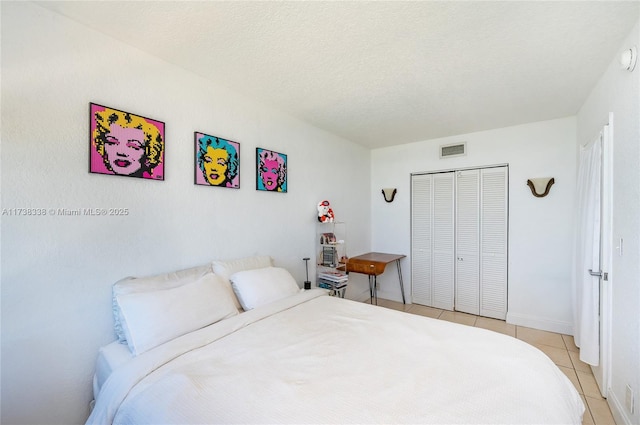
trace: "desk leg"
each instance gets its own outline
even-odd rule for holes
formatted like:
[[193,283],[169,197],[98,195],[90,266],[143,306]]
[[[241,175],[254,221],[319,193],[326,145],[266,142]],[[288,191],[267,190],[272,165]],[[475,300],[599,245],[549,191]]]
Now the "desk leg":
[[374,280],[374,292],[375,304],[378,305],[377,290],[377,275],[375,275],[373,276]]
[[400,259],[398,259],[397,261],[396,259],[397,268],[399,279],[400,286],[402,295],[403,303],[404,304],[406,304],[405,295],[404,291],[403,280],[402,276]]
[[377,299],[377,277],[374,275],[368,275],[369,284],[370,292],[370,304],[374,305],[374,298],[375,300],[375,305],[377,305],[378,304]]

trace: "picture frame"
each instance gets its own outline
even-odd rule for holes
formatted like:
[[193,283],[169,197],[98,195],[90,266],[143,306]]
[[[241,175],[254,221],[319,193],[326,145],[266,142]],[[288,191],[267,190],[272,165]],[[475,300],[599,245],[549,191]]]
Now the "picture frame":
[[110,107],[90,102],[89,107],[89,173],[114,175],[163,181],[165,176],[165,126],[164,122]]
[[286,193],[288,188],[287,168],[288,170],[287,155],[282,153],[257,147],[256,150],[256,190],[263,191]]
[[199,185],[220,187],[238,189],[240,188],[240,143],[201,132],[194,132],[194,184]]

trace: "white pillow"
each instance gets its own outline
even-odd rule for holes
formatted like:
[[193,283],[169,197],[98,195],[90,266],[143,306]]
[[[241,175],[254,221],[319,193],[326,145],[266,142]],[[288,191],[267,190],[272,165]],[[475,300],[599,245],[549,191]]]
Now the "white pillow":
[[[122,279],[114,284],[112,290],[113,295],[112,306],[114,317],[114,328],[118,341],[123,344],[127,342],[121,322],[122,321],[119,307],[116,300],[117,296],[135,293],[147,292],[175,288],[196,281],[206,274],[212,271],[211,264],[204,265],[167,273],[144,277],[129,277]],[[235,295],[230,287],[229,290],[235,300]]]
[[272,267],[258,269],[241,271],[233,274],[230,278],[233,289],[244,310],[249,310],[292,295],[301,291],[295,280],[288,271],[282,268]]
[[[241,271],[259,269],[273,266],[273,262],[270,256],[254,256],[252,257],[247,257],[225,261],[214,260],[211,264],[212,269],[214,273],[222,277],[231,292],[234,293],[230,280],[231,275]],[[234,300],[238,309],[241,309],[241,304],[234,296]]]
[[214,273],[209,273],[194,282],[174,288],[147,292],[132,293],[117,296],[117,300],[121,313],[123,327],[130,350],[134,355],[138,355],[175,338],[224,319],[239,314],[232,298],[223,282]]

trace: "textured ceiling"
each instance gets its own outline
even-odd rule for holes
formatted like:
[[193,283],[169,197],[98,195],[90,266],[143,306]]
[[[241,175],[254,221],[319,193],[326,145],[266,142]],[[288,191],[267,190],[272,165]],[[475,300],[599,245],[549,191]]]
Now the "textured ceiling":
[[414,1],[226,2],[144,1],[138,2],[50,1],[37,3],[224,86],[282,110],[351,141],[374,148],[574,115],[610,62],[619,54],[620,45],[638,19],[640,2],[526,1],[497,2],[479,1]]

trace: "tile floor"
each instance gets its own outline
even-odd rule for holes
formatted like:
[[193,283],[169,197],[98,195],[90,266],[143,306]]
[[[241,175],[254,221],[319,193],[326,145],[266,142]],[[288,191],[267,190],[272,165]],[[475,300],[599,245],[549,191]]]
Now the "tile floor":
[[509,324],[504,321],[471,315],[465,313],[448,311],[414,304],[404,304],[390,300],[378,299],[379,306],[463,324],[487,329],[509,335],[524,341],[536,347],[549,356],[559,368],[566,374],[582,397],[587,408],[583,418],[583,425],[616,425],[606,400],[601,396],[594,378],[589,366],[579,360],[579,348],[575,346],[572,336],[565,335]]

